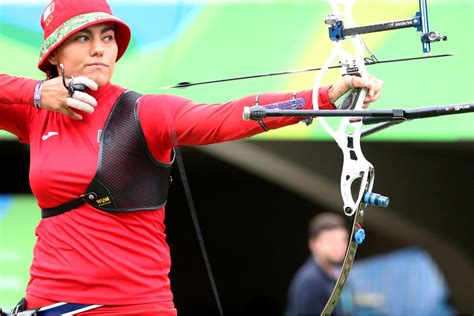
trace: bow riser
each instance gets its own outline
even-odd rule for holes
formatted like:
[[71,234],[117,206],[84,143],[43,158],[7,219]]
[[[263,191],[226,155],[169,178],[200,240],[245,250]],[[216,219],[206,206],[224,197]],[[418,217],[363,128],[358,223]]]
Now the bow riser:
[[[340,188],[342,197],[344,204],[343,210],[346,215],[352,216],[358,208],[365,193],[363,188],[366,187],[369,171],[374,167],[367,161],[362,153],[360,143],[360,136],[363,124],[361,120],[349,117],[341,119],[338,129],[334,130],[324,118],[320,117],[318,121],[323,127],[334,139],[343,152],[343,168],[341,176]],[[362,77],[364,79],[368,80],[368,73],[365,66],[363,45],[358,36],[355,36],[348,40],[353,48],[354,55],[350,54],[342,49],[342,42],[336,41],[329,58],[316,78],[314,84],[313,91],[319,91],[324,75],[337,60],[340,62],[342,75],[350,75]],[[354,21],[352,17],[352,7],[356,1],[349,1],[333,0],[331,4],[333,11],[333,15],[339,18],[343,18],[348,26],[354,25]],[[367,89],[354,89],[353,94],[345,100],[352,98],[344,108],[352,110],[362,110],[364,101],[367,94]],[[352,185],[357,179],[361,180],[359,192],[355,200],[352,194]],[[319,105],[316,96],[318,94],[313,94],[313,106],[319,110]],[[370,188],[373,186],[373,181],[371,181]]]
[[[361,152],[360,145],[352,149],[350,148],[343,149],[344,159],[340,182],[341,194],[344,204],[344,213],[348,216],[352,216],[355,212],[362,201],[364,194],[372,190],[374,181],[374,177],[371,177],[369,182],[369,171],[374,169],[371,163],[367,161]],[[355,202],[354,200],[352,192],[354,181],[360,180],[358,193]]]

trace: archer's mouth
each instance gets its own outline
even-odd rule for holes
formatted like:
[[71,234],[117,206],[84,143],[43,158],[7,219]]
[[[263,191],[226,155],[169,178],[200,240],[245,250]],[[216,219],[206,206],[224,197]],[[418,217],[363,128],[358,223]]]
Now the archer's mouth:
[[104,68],[108,68],[108,65],[104,63],[90,63],[92,64],[87,64],[86,67]]

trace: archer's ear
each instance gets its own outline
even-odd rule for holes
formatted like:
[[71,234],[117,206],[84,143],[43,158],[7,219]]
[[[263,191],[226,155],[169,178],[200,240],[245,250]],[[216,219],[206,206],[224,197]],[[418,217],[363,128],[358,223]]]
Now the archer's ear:
[[59,64],[58,58],[56,52],[57,51],[53,51],[48,57],[48,62],[53,65],[55,65],[55,66]]

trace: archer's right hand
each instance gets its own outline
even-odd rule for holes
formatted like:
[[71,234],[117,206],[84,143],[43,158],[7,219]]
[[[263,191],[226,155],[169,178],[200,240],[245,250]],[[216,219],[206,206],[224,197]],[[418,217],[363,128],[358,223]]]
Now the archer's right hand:
[[[44,81],[41,88],[41,93],[40,108],[47,110],[54,111],[62,113],[75,120],[80,120],[84,117],[71,109],[73,109],[89,113],[93,113],[97,102],[94,98],[85,92],[75,91],[73,95],[70,96],[62,81],[62,77],[57,77],[52,79]],[[98,86],[94,81],[85,77],[77,77],[73,79],[75,84],[84,84],[89,90],[97,90]],[[66,79],[66,84],[69,85],[71,79]]]

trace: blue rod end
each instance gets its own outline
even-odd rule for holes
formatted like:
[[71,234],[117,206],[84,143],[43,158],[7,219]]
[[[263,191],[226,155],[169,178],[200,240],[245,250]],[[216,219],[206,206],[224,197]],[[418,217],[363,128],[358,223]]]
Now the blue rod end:
[[389,206],[390,200],[390,198],[379,194],[368,192],[366,192],[363,198],[363,202],[374,206],[380,206],[385,208]]

